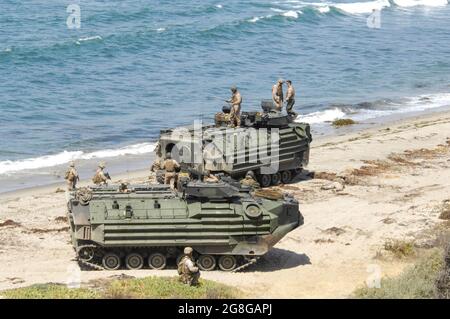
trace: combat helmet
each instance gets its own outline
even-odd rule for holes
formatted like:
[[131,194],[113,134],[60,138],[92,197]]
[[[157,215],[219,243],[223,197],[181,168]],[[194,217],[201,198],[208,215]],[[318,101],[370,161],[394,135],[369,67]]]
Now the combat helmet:
[[245,176],[248,177],[250,177],[254,179],[255,177],[255,176],[254,172],[250,170],[250,171],[247,172]]
[[106,163],[104,162],[100,162],[98,166],[100,168],[104,169],[106,167]]
[[75,162],[74,161],[70,161],[69,163],[69,167],[75,167]]
[[184,253],[185,255],[189,255],[192,254],[193,250],[191,247],[185,247],[184,249]]

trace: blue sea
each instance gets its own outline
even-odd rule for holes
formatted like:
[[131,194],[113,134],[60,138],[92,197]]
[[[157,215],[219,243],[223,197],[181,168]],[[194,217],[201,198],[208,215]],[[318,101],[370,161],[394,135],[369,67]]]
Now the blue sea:
[[[342,0],[309,2],[293,0],[225,1],[61,0],[1,0],[0,7],[0,167],[1,191],[29,186],[27,176],[42,175],[39,184],[60,180],[61,172],[71,159],[93,171],[99,158],[114,162],[127,161],[127,170],[144,168],[160,129],[191,123],[196,119],[210,121],[229,96],[230,85],[236,85],[244,96],[243,111],[259,109],[259,100],[271,98],[271,87],[278,78],[291,79],[297,91],[296,109],[301,115],[298,120],[310,122],[315,133],[330,127],[329,120],[349,117],[361,122],[450,106],[450,7],[446,0],[383,0],[360,2]],[[68,5],[79,7],[79,29],[69,19]],[[378,27],[369,27],[367,19],[378,11],[380,19]],[[132,163],[133,156],[142,160]]]

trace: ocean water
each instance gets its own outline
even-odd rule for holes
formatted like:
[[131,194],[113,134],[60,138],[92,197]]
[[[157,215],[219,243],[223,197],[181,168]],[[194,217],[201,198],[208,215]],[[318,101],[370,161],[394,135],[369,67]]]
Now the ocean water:
[[[141,159],[135,166],[128,164],[127,169],[142,168],[151,151],[160,129],[190,123],[199,118],[210,121],[229,96],[229,87],[236,84],[244,97],[243,110],[259,109],[259,100],[271,97],[271,86],[278,78],[291,79],[297,91],[296,109],[301,115],[300,120],[310,122],[316,132],[329,127],[329,122],[337,118],[350,117],[360,121],[450,106],[450,7],[446,0],[315,1],[279,0],[244,1],[230,0],[198,1],[88,0],[1,0],[0,5],[0,180],[0,192],[29,185],[23,181],[31,174],[41,174],[40,183],[61,179],[59,175],[69,160],[74,159],[81,163],[93,163],[102,158],[114,162],[135,157]],[[81,21],[80,28],[69,29],[66,21],[69,15],[66,11],[69,4],[79,4]],[[374,9],[382,10],[380,28],[368,28],[367,19]],[[22,180],[4,186],[7,180]],[[96,165],[86,164],[92,170]]]

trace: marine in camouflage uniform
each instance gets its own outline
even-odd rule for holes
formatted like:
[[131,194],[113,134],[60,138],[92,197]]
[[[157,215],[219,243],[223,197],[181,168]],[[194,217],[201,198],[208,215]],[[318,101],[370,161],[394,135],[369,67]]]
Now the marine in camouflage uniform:
[[295,103],[295,90],[290,79],[285,82],[287,83],[287,88],[286,99],[286,110],[288,114],[292,116],[296,115],[297,114],[293,111],[293,107]]
[[225,102],[227,102],[231,104],[230,118],[230,122],[231,126],[236,127],[240,127],[241,121],[241,108],[242,98],[240,93],[234,85],[231,89],[232,95],[230,99]]
[[209,183],[215,183],[219,182],[219,178],[213,174],[209,171],[208,170],[206,177],[205,175],[203,181]]
[[272,98],[275,105],[275,107],[277,111],[281,111],[283,106],[283,90],[282,85],[284,82],[283,80],[279,79],[275,85],[273,85],[272,90]]
[[99,163],[98,168],[93,178],[92,179],[93,183],[97,185],[107,185],[107,182],[108,178],[104,171],[104,170],[106,166],[104,162],[100,162],[102,163]]
[[68,189],[69,191],[72,190],[76,189],[76,185],[77,183],[80,179],[77,171],[75,168],[75,164],[72,160],[69,165],[69,167],[65,174],[65,178],[67,181]]
[[193,249],[190,247],[186,247],[184,250],[184,255],[180,261],[178,265],[178,274],[179,272],[181,282],[182,282],[191,286],[195,286],[198,285],[198,281],[200,276],[200,272],[198,267],[195,264],[193,257]]
[[242,186],[248,186],[252,188],[253,189],[258,189],[260,188],[260,184],[257,182],[253,171],[248,171],[246,174],[245,178],[240,181],[242,182],[240,182]]
[[159,157],[157,157],[152,164],[150,168],[150,172],[149,179],[150,182],[155,182],[157,178],[156,177],[156,172],[160,170],[161,170],[161,158]]
[[166,160],[162,163],[161,169],[165,170],[164,180],[164,184],[170,184],[171,189],[175,189],[176,184],[177,180],[177,175],[176,170],[180,168],[180,167],[179,163],[175,160],[171,158],[171,154],[167,152],[166,156]]

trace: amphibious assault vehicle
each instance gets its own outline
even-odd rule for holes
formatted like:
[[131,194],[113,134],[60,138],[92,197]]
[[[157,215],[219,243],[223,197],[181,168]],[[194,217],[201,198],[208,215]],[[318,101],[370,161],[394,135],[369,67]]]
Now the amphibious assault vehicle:
[[114,270],[123,267],[130,269],[139,269],[145,267],[161,270],[170,264],[176,265],[185,247],[190,245],[194,250],[198,266],[203,270],[214,270],[217,266],[224,271],[234,271],[242,269],[253,263],[289,232],[303,224],[303,218],[299,210],[298,202],[292,197],[278,193],[279,197],[257,195],[245,187],[240,187],[238,183],[207,183],[192,181],[184,186],[182,192],[171,190],[167,185],[125,185],[78,189],[72,192],[68,201],[68,217],[73,245],[76,251],[79,264],[89,269],[101,269]]
[[262,187],[290,182],[309,162],[309,152],[312,139],[309,124],[294,122],[295,117],[274,110],[273,102],[262,100],[262,112],[242,112],[240,128],[232,128],[226,125],[229,114],[229,107],[224,107],[223,112],[216,114],[215,124],[198,124],[170,129],[161,130],[158,145],[158,155],[162,157],[168,152],[185,168],[193,169],[199,172],[204,172],[208,171],[214,174],[223,174],[239,180],[249,171],[253,171],[257,177]]

